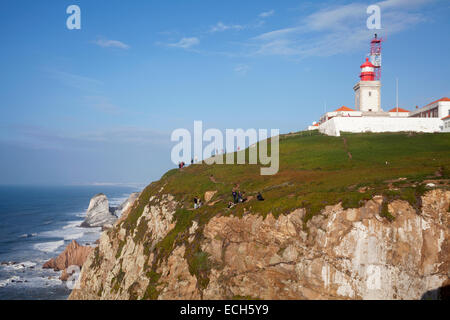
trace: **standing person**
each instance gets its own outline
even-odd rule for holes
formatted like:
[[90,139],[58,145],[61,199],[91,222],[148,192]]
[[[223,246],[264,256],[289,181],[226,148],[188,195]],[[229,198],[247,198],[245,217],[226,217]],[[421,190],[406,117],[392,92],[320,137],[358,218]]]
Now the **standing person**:
[[194,209],[197,209],[198,207],[198,198],[196,197],[195,196],[193,202],[194,200]]
[[234,189],[232,192],[233,200],[236,205],[237,202],[237,193]]
[[239,190],[238,195],[238,202],[241,203],[243,202],[243,199],[242,194]]
[[195,159],[191,158],[191,165],[194,164],[194,160]]

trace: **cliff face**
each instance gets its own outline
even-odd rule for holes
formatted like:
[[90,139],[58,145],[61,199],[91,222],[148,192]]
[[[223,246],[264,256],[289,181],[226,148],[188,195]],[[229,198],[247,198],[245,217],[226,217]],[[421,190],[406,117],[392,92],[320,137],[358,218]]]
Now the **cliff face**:
[[[224,212],[210,217],[200,216],[189,220],[190,211],[178,212],[179,202],[162,189],[147,200],[142,195],[129,211],[125,213],[112,229],[102,234],[99,246],[89,256],[82,270],[79,289],[73,291],[69,299],[220,299],[243,298],[278,299],[420,299],[426,292],[449,284],[450,260],[449,219],[450,191],[438,189],[426,192],[421,199],[421,209],[413,208],[407,201],[395,200],[389,203],[387,208],[393,219],[382,218],[383,199],[377,195],[359,208],[343,209],[341,203],[327,207],[305,223],[305,210],[301,208],[275,218],[271,213],[264,217],[250,211],[239,217]],[[142,215],[132,215],[138,206],[143,206]]]

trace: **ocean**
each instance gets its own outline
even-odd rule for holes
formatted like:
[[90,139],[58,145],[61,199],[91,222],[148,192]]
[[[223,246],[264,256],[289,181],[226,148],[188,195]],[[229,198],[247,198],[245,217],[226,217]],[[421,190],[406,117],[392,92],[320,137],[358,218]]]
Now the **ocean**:
[[0,264],[0,293],[0,300],[55,300],[66,299],[71,292],[66,285],[59,280],[60,272],[42,269],[43,263],[61,253],[70,242],[74,240],[83,245],[92,244],[98,239],[101,232],[100,228],[81,228],[80,225],[84,218],[91,198],[98,193],[103,193],[107,195],[111,206],[117,206],[128,198],[131,193],[141,190],[131,187],[99,186],[64,186],[58,187],[0,186]]

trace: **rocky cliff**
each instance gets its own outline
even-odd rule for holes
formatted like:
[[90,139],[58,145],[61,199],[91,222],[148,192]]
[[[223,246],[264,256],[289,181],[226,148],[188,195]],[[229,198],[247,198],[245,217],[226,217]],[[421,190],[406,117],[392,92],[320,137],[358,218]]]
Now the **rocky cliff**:
[[67,268],[71,266],[77,266],[81,268],[84,264],[87,258],[93,249],[92,247],[79,245],[74,239],[58,257],[48,260],[43,266],[44,269],[53,269],[56,271],[63,271],[63,272],[60,278],[62,281],[66,281],[70,275],[67,272]]
[[[272,299],[406,299],[437,298],[441,288],[449,285],[449,263],[450,140],[447,134],[384,133],[344,134],[340,137],[330,137],[311,132],[280,135],[279,172],[271,177],[260,175],[262,165],[208,165],[200,163],[177,170],[172,170],[143,190],[139,197],[110,229],[102,234],[99,245],[89,256],[82,270],[80,289],[72,291],[70,299],[244,299],[249,298]],[[244,202],[232,205],[232,190],[241,192]],[[201,199],[203,205],[195,210],[193,198]],[[257,194],[262,194],[265,201],[258,201]]]
[[138,192],[134,192],[122,203],[116,208],[112,208],[112,210],[115,216],[120,217],[121,217],[122,214],[129,209],[136,199],[139,197],[140,193]]
[[81,275],[81,289],[72,291],[70,299],[221,299],[242,298],[281,299],[419,299],[427,292],[449,284],[450,249],[449,234],[449,218],[450,190],[432,190],[422,196],[420,213],[406,201],[395,200],[388,204],[391,219],[382,216],[383,198],[377,195],[358,208],[343,209],[341,203],[329,206],[304,224],[305,209],[300,208],[276,218],[270,214],[265,217],[251,212],[239,217],[227,214],[216,215],[200,228],[202,221],[191,220],[184,233],[178,233],[175,241],[167,241],[176,227],[174,218],[178,204],[174,197],[161,191],[160,195],[153,195],[145,205],[142,214],[135,222],[136,228],[132,233],[125,219],[112,230],[102,234],[99,247],[89,256]]

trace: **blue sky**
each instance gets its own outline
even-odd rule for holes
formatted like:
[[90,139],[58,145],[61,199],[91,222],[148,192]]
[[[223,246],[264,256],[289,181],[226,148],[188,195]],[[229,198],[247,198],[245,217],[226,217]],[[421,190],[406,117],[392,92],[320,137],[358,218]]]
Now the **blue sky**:
[[[382,80],[382,107],[386,110],[395,104],[395,77],[400,80],[400,107],[411,109],[450,94],[449,64],[450,2],[442,0],[398,0],[354,2],[346,1],[210,1],[138,1],[103,0],[87,1],[43,1],[5,0],[0,2],[1,67],[0,88],[0,184],[85,184],[99,182],[124,183],[147,183],[158,178],[173,165],[170,160],[170,133],[177,128],[192,129],[194,120],[203,120],[205,128],[274,128],[286,132],[302,130],[323,113],[325,101],[329,110],[345,105],[353,108],[354,98],[352,87],[358,81],[359,67],[368,52],[372,31],[366,28],[366,7],[371,4],[380,4],[383,28],[377,32],[385,37]],[[73,3],[81,7],[82,30],[68,30],[66,8]]]

